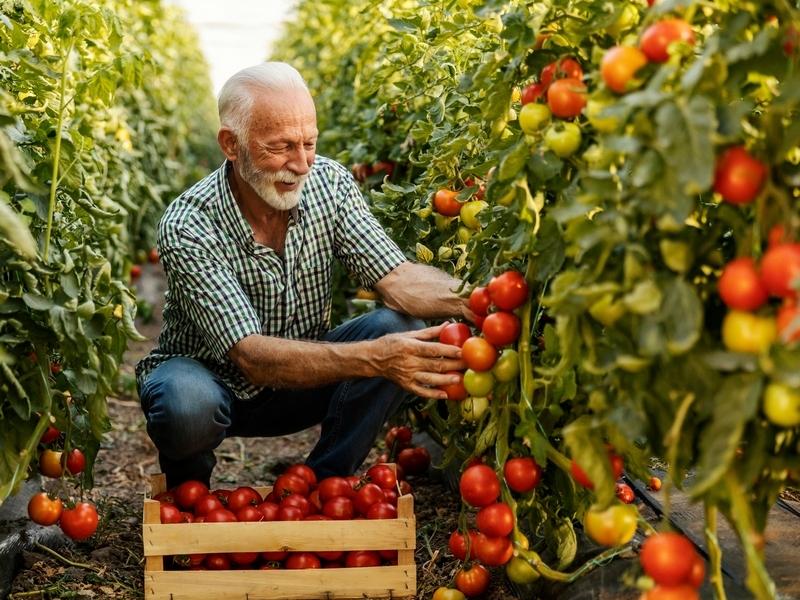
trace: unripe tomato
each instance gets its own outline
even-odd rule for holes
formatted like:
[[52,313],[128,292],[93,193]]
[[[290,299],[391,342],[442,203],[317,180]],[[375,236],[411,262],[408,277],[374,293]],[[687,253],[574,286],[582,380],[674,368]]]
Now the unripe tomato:
[[440,189],[435,193],[433,202],[434,208],[439,214],[450,217],[454,217],[459,215],[461,209],[462,203],[457,200],[458,191],[446,189]]
[[462,499],[471,506],[476,507],[484,507],[494,502],[500,494],[500,484],[496,473],[491,467],[482,464],[478,464],[469,467],[463,472],[460,479],[459,488]]
[[800,341],[800,308],[793,299],[787,299],[778,310],[776,321],[777,328],[779,336],[782,342],[789,343]]
[[512,313],[503,311],[498,311],[487,316],[484,321],[482,329],[483,335],[488,342],[495,346],[504,346],[513,343],[518,339],[521,328],[521,324],[519,318]]
[[462,401],[460,406],[462,418],[466,421],[471,422],[477,422],[489,408],[489,400],[485,397],[469,397]]
[[459,380],[457,382],[444,385],[439,388],[447,394],[447,400],[452,401],[460,401],[465,399],[469,395],[464,385],[462,372],[457,371],[450,371],[445,373],[452,376],[458,376]]
[[602,112],[607,108],[608,104],[597,100],[590,99],[587,103],[584,113],[591,125],[600,133],[612,133],[616,131],[620,128],[621,123],[619,118],[612,116],[601,116]]
[[494,346],[485,339],[481,337],[474,336],[466,340],[462,347],[462,359],[467,365],[471,369],[475,371],[487,371],[493,367],[497,359],[497,351]]
[[487,288],[483,287],[475,287],[471,293],[468,302],[469,309],[478,316],[486,316],[491,303],[491,299]]
[[459,215],[462,223],[471,230],[477,231],[481,229],[481,224],[477,217],[478,213],[489,206],[485,201],[479,200],[474,200],[462,204]]
[[533,458],[527,457],[520,457],[507,460],[504,466],[504,476],[509,488],[518,493],[527,493],[536,487],[541,480],[542,470]]
[[601,74],[607,87],[617,93],[624,93],[633,87],[634,77],[637,71],[647,64],[647,58],[643,52],[633,46],[615,46],[606,52],[601,63]]
[[578,79],[569,77],[554,81],[549,87],[547,94],[547,102],[552,114],[560,118],[573,118],[579,116],[587,102],[586,95],[586,87],[584,83]]
[[566,158],[574,154],[580,147],[582,139],[581,132],[579,126],[574,123],[558,123],[549,127],[545,134],[545,146],[554,153],[561,158]]
[[449,323],[443,327],[439,335],[439,342],[443,344],[452,345],[462,347],[467,339],[471,337],[471,332],[468,326],[463,323]]
[[527,301],[529,289],[525,277],[517,271],[510,270],[494,277],[490,281],[487,287],[490,298],[493,304],[502,310],[511,311],[517,308]]
[[623,32],[628,30],[638,23],[639,19],[638,9],[633,4],[626,4],[615,21],[611,25],[606,28],[607,33],[613,37],[617,37]]
[[646,539],[642,546],[639,557],[644,572],[652,578],[657,584],[667,586],[676,586],[687,582],[693,567],[697,555],[693,545],[685,536],[672,532],[663,532],[652,535]]
[[480,532],[490,537],[502,537],[507,536],[513,531],[514,523],[514,514],[511,508],[505,502],[498,502],[484,507],[479,510],[476,517],[476,523]]
[[650,590],[642,596],[642,600],[700,600],[700,596],[696,589],[688,585],[680,585],[678,586],[657,586]]
[[722,326],[722,339],[726,348],[735,352],[750,353],[758,354],[767,351],[777,336],[777,326],[774,318],[757,316],[753,314],[739,311],[730,311],[724,318]]
[[695,40],[695,36],[690,24],[680,18],[665,19],[650,26],[643,32],[640,44],[641,49],[649,60],[658,63],[666,62],[669,58],[668,47],[675,42],[683,42],[693,47]]
[[637,511],[634,505],[613,505],[603,511],[592,508],[585,515],[584,524],[587,535],[598,544],[609,547],[623,545],[629,542],[635,533],[637,524]]
[[487,569],[479,564],[475,563],[470,568],[459,570],[455,577],[455,586],[468,597],[478,596],[484,593],[488,588],[490,580],[490,575]]
[[41,474],[53,478],[61,477],[63,472],[62,465],[62,452],[46,449],[42,451],[39,457],[39,469]]
[[800,390],[794,389],[786,385],[778,383],[770,383],[765,389],[763,401],[763,411],[768,420],[775,425],[781,427],[794,427],[800,425]]
[[521,128],[523,132],[530,135],[535,133],[551,120],[551,111],[546,105],[531,102],[523,105],[518,118]]
[[784,243],[770,247],[764,255],[761,261],[761,277],[765,287],[771,295],[781,297],[796,297],[800,291],[800,243]]
[[724,303],[730,308],[743,311],[754,311],[761,307],[768,300],[768,293],[756,268],[754,260],[749,257],[742,257],[729,262],[724,268],[718,283],[719,294]]
[[41,492],[32,496],[28,504],[27,511],[31,520],[39,525],[46,526],[52,525],[58,522],[63,510],[63,506],[62,501],[58,498],[51,498],[46,492]]
[[79,541],[85,540],[95,533],[98,523],[98,514],[93,504],[86,502],[81,502],[76,504],[74,508],[63,510],[59,523],[61,528],[67,536],[74,540]]
[[540,574],[536,571],[534,567],[529,564],[528,561],[520,557],[513,557],[506,565],[506,574],[511,581],[517,584],[524,585],[533,583],[540,578]]
[[767,175],[767,169],[766,165],[748,153],[743,146],[735,146],[728,149],[721,155],[716,164],[713,188],[715,192],[719,193],[725,201],[735,204],[746,204],[752,202],[761,190]]
[[450,588],[440,587],[435,590],[431,600],[466,600],[466,596],[459,590]]
[[493,389],[496,381],[490,371],[475,371],[468,368],[463,377],[463,385],[469,395],[475,397],[485,397],[489,395]]
[[508,382],[514,380],[519,374],[519,356],[516,350],[509,348],[504,349],[492,368],[492,373],[497,381],[504,382]]

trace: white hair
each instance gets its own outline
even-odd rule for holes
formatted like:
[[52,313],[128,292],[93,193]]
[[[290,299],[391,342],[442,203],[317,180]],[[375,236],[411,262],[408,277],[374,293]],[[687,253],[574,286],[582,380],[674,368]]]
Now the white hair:
[[293,67],[287,63],[271,61],[258,64],[241,70],[228,79],[221,89],[218,99],[218,108],[221,126],[231,129],[241,142],[246,143],[248,130],[254,98],[252,92],[256,90],[275,91],[300,90],[308,91],[308,87],[299,72]]

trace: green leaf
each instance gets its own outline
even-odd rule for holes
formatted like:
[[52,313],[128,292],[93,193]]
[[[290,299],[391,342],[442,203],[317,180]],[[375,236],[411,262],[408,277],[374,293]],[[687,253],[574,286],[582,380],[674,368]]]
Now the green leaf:
[[36,259],[38,253],[36,243],[27,225],[20,215],[13,210],[0,195],[0,233],[8,242],[9,247],[19,255],[31,261]]
[[499,181],[506,181],[515,178],[523,168],[529,156],[528,147],[524,140],[520,140],[508,153],[504,155],[499,164],[498,177]]
[[625,295],[622,300],[626,308],[631,312],[642,315],[654,312],[660,307],[662,300],[662,294],[657,284],[653,281],[648,279],[638,283],[631,292]]
[[565,442],[570,451],[570,456],[582,469],[594,485],[593,491],[596,496],[597,504],[602,508],[608,506],[615,498],[615,488],[608,453],[603,443],[603,433],[601,425],[591,417],[583,415],[564,428],[563,433]]

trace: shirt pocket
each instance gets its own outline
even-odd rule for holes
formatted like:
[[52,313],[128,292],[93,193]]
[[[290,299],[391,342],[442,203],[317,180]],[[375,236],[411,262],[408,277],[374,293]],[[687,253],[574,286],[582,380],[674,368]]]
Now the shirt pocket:
[[296,309],[291,322],[291,330],[295,337],[317,337],[321,329],[326,329],[329,322],[329,311],[331,292],[331,261],[315,260],[298,265],[295,275]]

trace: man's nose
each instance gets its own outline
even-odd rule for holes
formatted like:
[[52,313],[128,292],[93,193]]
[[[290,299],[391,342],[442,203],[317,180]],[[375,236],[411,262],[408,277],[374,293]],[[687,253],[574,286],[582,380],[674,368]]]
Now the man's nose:
[[286,165],[286,168],[296,175],[301,176],[310,172],[311,167],[311,163],[313,163],[313,154],[310,160],[309,159],[308,154],[304,148],[301,147],[293,151]]

